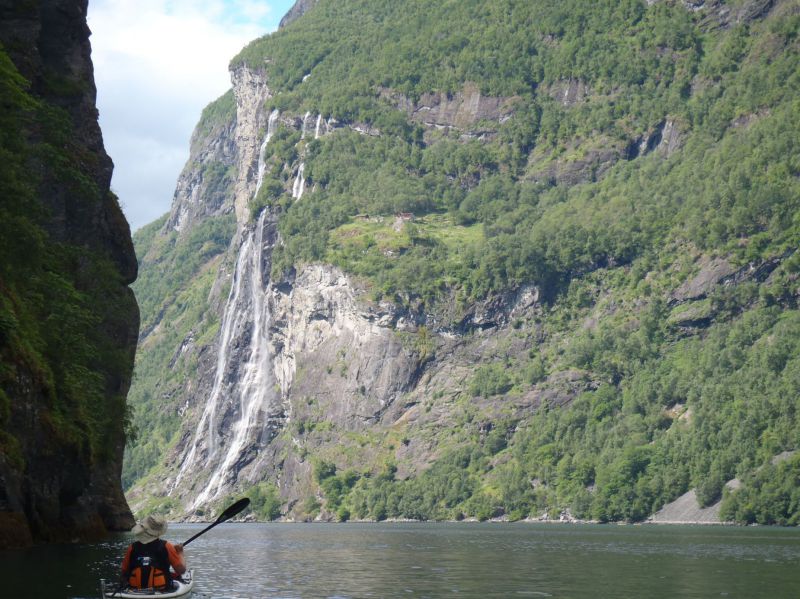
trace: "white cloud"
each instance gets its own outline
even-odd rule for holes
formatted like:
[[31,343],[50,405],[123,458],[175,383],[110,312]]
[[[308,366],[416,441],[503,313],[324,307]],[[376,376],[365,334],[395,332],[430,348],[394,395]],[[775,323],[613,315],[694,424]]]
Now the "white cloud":
[[203,107],[231,87],[227,64],[248,42],[274,29],[294,0],[95,0],[90,2],[88,23],[93,33],[91,38],[101,124],[107,151],[116,164],[112,186],[119,196],[133,231],[168,211],[178,174],[188,157],[189,138]]
[[271,15],[274,17],[279,17],[282,15],[272,14],[273,10],[271,6],[259,0],[236,0],[231,3],[237,12],[247,20],[252,21],[259,21],[266,18]]

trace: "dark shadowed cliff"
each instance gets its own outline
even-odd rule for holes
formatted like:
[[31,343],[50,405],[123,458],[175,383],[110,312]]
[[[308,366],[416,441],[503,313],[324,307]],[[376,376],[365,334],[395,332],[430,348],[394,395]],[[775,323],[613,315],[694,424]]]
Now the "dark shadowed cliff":
[[130,384],[139,318],[137,304],[128,285],[136,279],[137,266],[128,225],[110,188],[113,165],[105,151],[98,123],[86,12],[87,0],[0,1],[0,271],[0,547],[88,538],[131,527],[132,517],[120,488],[120,467],[125,440],[126,396]]

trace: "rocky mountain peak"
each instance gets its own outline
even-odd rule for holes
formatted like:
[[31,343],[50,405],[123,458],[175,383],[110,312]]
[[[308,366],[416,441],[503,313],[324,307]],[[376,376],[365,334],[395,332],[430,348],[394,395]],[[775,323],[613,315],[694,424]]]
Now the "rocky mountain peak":
[[292,7],[280,21],[279,27],[283,28],[289,25],[311,9],[317,4],[318,0],[297,0]]

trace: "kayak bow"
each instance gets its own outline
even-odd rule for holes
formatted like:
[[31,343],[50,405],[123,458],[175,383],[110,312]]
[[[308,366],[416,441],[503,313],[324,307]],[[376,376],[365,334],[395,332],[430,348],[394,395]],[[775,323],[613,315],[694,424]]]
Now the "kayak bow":
[[161,591],[153,589],[134,589],[127,587],[118,591],[113,587],[116,585],[108,585],[105,579],[100,579],[101,597],[104,599],[143,599],[150,598],[167,599],[183,597],[188,597],[191,593],[194,586],[193,571],[189,569],[181,578],[183,580],[174,580],[175,588],[169,590]]

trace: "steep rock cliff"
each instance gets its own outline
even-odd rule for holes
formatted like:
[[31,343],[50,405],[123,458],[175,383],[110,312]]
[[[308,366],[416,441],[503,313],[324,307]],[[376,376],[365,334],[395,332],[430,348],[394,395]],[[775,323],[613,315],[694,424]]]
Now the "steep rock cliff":
[[136,278],[137,268],[129,227],[109,186],[113,165],[105,152],[97,119],[85,0],[43,0],[39,2],[0,2],[0,40],[3,48],[4,140],[3,201],[3,267],[0,282],[2,316],[0,388],[4,406],[0,424],[0,546],[12,546],[37,541],[61,541],[98,537],[110,530],[127,530],[133,523],[120,483],[126,414],[125,399],[131,378],[138,323],[138,306],[128,285]]
[[[750,475],[775,452],[793,449],[792,374],[796,362],[797,264],[781,185],[797,186],[787,162],[771,181],[762,174],[795,152],[789,131],[798,126],[789,75],[762,99],[738,94],[763,73],[765,55],[788,74],[796,71],[796,39],[772,22],[753,21],[752,30],[710,29],[705,10],[688,11],[684,3],[629,3],[618,13],[610,5],[514,3],[513,15],[488,2],[456,4],[437,22],[435,4],[399,15],[396,4],[327,2],[270,37],[254,42],[232,63],[233,101],[213,127],[199,128],[192,148],[226,148],[227,195],[213,211],[180,209],[191,193],[178,196],[172,213],[193,214],[176,231],[159,221],[140,238],[153,266],[198,249],[190,267],[197,280],[164,296],[140,342],[149,361],[136,397],[158,429],[151,439],[133,446],[128,459],[129,500],[137,511],[161,510],[188,519],[204,519],[238,493],[249,493],[259,518],[546,518],[567,509],[583,518],[640,520],[692,489],[701,506],[713,504],[732,475]],[[212,154],[196,151],[181,179],[198,180]],[[223,217],[230,225],[207,248],[197,236]],[[633,29],[643,36],[634,59],[625,41]],[[593,62],[577,69],[572,50],[579,45]],[[751,179],[771,194],[751,194]],[[504,43],[501,73],[496,49]],[[484,18],[497,27],[475,28]],[[762,426],[755,437],[746,422]],[[378,57],[375,38],[386,41]]]

